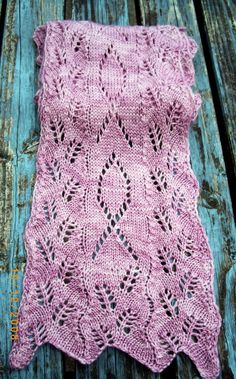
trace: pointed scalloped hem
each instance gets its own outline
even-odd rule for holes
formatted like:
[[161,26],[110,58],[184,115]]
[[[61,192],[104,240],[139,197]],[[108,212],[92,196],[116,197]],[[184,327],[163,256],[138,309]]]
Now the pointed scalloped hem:
[[[169,362],[163,365],[155,366],[151,365],[144,359],[138,357],[130,350],[115,344],[111,345],[106,345],[102,348],[97,356],[90,359],[85,359],[81,357],[77,356],[69,349],[64,347],[59,343],[49,341],[38,347],[33,354],[30,359],[31,363],[35,356],[38,349],[44,345],[49,344],[58,350],[66,354],[77,361],[81,364],[85,365],[89,365],[97,361],[104,351],[109,347],[127,354],[131,357],[137,362],[143,365],[154,373],[159,373],[163,372],[166,368],[170,366],[173,361],[180,353],[184,353],[194,364],[199,373],[203,379],[216,379],[220,372],[219,357],[217,356],[215,361],[214,372],[210,372],[199,365],[198,361],[194,356],[190,354],[188,349],[183,347],[170,358]],[[29,364],[25,362],[25,365],[14,365],[14,361],[10,355],[9,360],[9,365],[11,361],[10,367],[13,369],[21,369],[25,367]]]

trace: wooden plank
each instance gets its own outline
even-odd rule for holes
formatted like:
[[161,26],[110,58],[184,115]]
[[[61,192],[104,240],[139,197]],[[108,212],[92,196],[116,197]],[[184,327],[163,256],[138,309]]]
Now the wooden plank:
[[0,0],[0,19],[2,22],[2,12],[3,8],[2,10],[3,6],[2,0]]
[[89,1],[84,1],[82,2],[78,1],[66,2],[66,18],[77,20],[87,19],[107,24],[116,24],[125,25],[132,24],[136,23],[135,7],[134,0],[121,0],[116,2],[100,0],[99,2]]
[[[235,125],[236,119],[236,81],[235,76],[236,54],[236,29],[235,25],[236,3],[230,0],[221,0],[214,2],[207,0],[201,0],[204,32],[206,34],[207,46],[210,55],[212,67],[215,75],[215,80],[220,103],[220,108],[223,118],[223,122],[220,128],[224,128],[229,148],[229,158],[232,162],[232,171],[234,171],[234,175],[231,179],[236,180],[236,129]],[[200,4],[198,4],[198,8],[200,8]]]
[[[235,314],[235,302],[232,302],[233,296],[233,289],[230,285],[235,277],[235,253],[236,249],[235,232],[235,225],[228,183],[219,132],[215,114],[203,51],[200,35],[195,13],[193,2],[180,0],[168,1],[153,1],[145,2],[140,0],[142,22],[147,25],[152,24],[173,24],[179,26],[185,26],[189,35],[193,36],[200,47],[193,60],[196,74],[196,85],[191,88],[200,92],[203,101],[201,109],[197,118],[190,129],[190,143],[191,165],[199,183],[201,192],[198,201],[198,211],[202,224],[206,231],[212,251],[214,263],[214,289],[216,298],[223,320],[218,346],[220,355],[221,369],[220,378],[232,378],[236,376],[234,352],[235,340],[235,333],[231,332],[235,330],[234,318]],[[195,366],[183,353],[177,355],[178,378],[194,378],[199,377]]]
[[[17,262],[23,271],[25,263],[25,255],[22,240],[23,227],[30,214],[30,207],[35,171],[35,144],[39,137],[38,123],[32,97],[36,90],[37,77],[35,63],[35,51],[30,47],[29,39],[35,26],[44,23],[46,19],[62,18],[63,5],[57,0],[46,3],[34,2],[33,11],[25,1],[20,5],[10,1],[7,16],[8,21],[6,35],[4,35],[4,54],[0,69],[2,82],[0,90],[4,97],[4,101],[1,106],[1,135],[4,142],[0,148],[1,192],[1,204],[4,211],[1,218],[2,230],[0,261],[2,272],[0,278],[0,288],[5,290],[1,299],[0,318],[6,328],[0,353],[0,371],[2,359],[5,377],[36,378],[62,377],[61,353],[45,345],[38,352],[36,361],[27,369],[9,374],[6,364],[6,353],[10,347],[9,325],[9,298],[10,286],[9,273]],[[235,228],[233,220],[227,181],[211,96],[203,56],[196,56],[196,62],[198,87],[206,103],[202,112],[190,133],[190,141],[191,157],[202,156],[201,161],[192,160],[193,169],[203,190],[199,200],[199,213],[210,239],[213,250],[216,273],[216,293],[219,300],[221,313],[225,315],[225,326],[220,340],[221,352],[221,359],[223,366],[222,377],[232,377],[235,372],[233,365],[233,347],[235,343],[234,336],[229,334],[234,330],[233,317],[236,311],[232,306],[235,265],[233,267],[235,247]],[[133,377],[142,378],[159,377],[154,375],[123,353],[108,349],[93,365],[83,366],[76,363],[76,378],[129,378]],[[114,4],[106,9],[107,3],[99,6],[85,2],[72,4],[71,8],[74,19],[93,19],[99,22],[129,24],[136,23],[131,11],[135,7],[131,2],[124,6]],[[142,5],[142,17],[155,24],[158,16],[162,23],[171,22],[185,24],[199,43],[200,39],[192,4],[188,2],[186,14],[181,13],[185,5],[181,1],[172,5],[160,2],[159,6],[150,1],[146,10]],[[178,358],[178,376],[184,378],[192,378],[196,372],[185,357]],[[75,362],[66,359],[67,371],[73,376]],[[21,109],[19,109],[19,92],[21,96]],[[21,49],[28,52],[20,56]],[[202,78],[201,66],[205,72]],[[231,348],[227,354],[227,345]],[[19,281],[22,283],[22,273]],[[122,15],[123,10],[127,16]],[[33,20],[28,19],[33,15]],[[19,25],[24,25],[23,30]]]
[[[17,282],[19,288],[19,301],[22,294],[22,283],[26,260],[26,254],[23,242],[24,227],[30,215],[35,174],[35,160],[39,135],[39,126],[36,109],[33,99],[37,89],[38,71],[36,64],[36,49],[32,37],[34,28],[52,18],[63,17],[63,2],[58,0],[47,2],[39,1],[29,2],[12,0],[8,2],[4,35],[1,64],[0,68],[1,78],[0,90],[1,96],[1,122],[0,126],[1,140],[0,152],[1,214],[0,266],[1,270],[0,281],[1,294],[0,299],[1,338],[0,357],[3,378],[62,378],[61,352],[49,345],[39,348],[34,359],[28,367],[22,370],[9,370],[7,360],[11,345],[10,324],[11,298],[10,294],[12,286],[11,274],[13,269],[19,267],[20,273]],[[15,305],[20,306],[18,301]]]

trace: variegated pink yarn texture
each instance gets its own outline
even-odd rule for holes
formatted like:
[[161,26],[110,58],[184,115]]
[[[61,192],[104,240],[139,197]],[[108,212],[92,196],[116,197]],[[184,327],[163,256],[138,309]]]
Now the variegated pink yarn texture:
[[26,225],[24,239],[27,255],[22,297],[19,310],[19,341],[14,341],[9,357],[9,363],[12,368],[22,368],[30,363],[39,346],[48,342],[84,364],[94,362],[107,346],[112,346],[125,352],[155,372],[160,372],[168,366],[179,352],[183,352],[191,358],[203,378],[216,378],[220,371],[217,342],[222,320],[214,297],[213,284],[214,266],[208,238],[199,218],[197,208],[199,185],[190,164],[189,129],[196,118],[202,102],[200,93],[193,93],[191,86],[195,83],[193,58],[199,47],[194,39],[187,35],[186,28],[169,25],[145,26],[127,26],[105,25],[89,21],[56,20],[37,27],[32,37],[37,47],[37,62],[40,67],[38,89],[34,99],[38,107],[41,130],[36,166],[37,172],[30,217]]

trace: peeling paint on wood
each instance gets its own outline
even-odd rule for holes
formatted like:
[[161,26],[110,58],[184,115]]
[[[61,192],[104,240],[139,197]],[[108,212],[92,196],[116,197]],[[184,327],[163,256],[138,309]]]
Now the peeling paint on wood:
[[[200,185],[200,194],[198,204],[199,214],[213,250],[215,273],[214,283],[216,296],[224,321],[219,340],[220,355],[222,370],[219,379],[236,377],[236,371],[234,354],[235,338],[235,301],[234,297],[236,250],[235,227],[225,165],[218,128],[213,102],[201,41],[193,3],[191,0],[158,1],[132,1],[96,1],[53,0],[48,2],[41,0],[22,1],[10,0],[8,4],[3,39],[2,57],[0,65],[0,94],[1,98],[0,133],[1,142],[0,151],[0,226],[2,232],[0,238],[0,284],[3,294],[0,298],[1,341],[0,354],[0,374],[3,379],[53,378],[57,379],[73,377],[79,379],[132,379],[153,379],[168,377],[175,377],[181,379],[199,378],[196,366],[181,352],[167,369],[160,374],[155,374],[125,353],[110,347],[106,349],[96,361],[89,365],[83,365],[67,356],[50,345],[44,345],[38,351],[36,356],[28,367],[18,372],[10,372],[6,361],[11,344],[10,337],[9,299],[10,284],[9,275],[12,269],[17,266],[20,270],[19,283],[21,290],[27,258],[23,242],[24,229],[30,215],[32,199],[36,176],[36,155],[39,143],[40,133],[36,108],[33,99],[37,88],[38,68],[35,62],[36,56],[36,49],[32,40],[32,34],[35,27],[51,19],[88,19],[107,24],[134,25],[137,21],[135,10],[138,6],[142,23],[147,25],[168,24],[184,25],[199,44],[200,48],[194,60],[197,88],[202,95],[203,105],[190,131],[191,165]],[[222,57],[219,53],[223,45],[223,52],[230,45],[230,54],[235,53],[236,47],[231,44],[228,24],[232,25],[231,33],[236,31],[230,0],[225,1],[228,19],[221,24],[221,18],[215,21],[209,12],[213,6],[215,14],[219,13],[221,1],[211,6],[209,0],[201,0],[204,7],[204,16],[209,24],[210,45],[214,47],[214,61],[221,99],[226,101],[224,114],[228,130],[229,139],[233,142],[234,134],[231,127],[234,111],[229,97],[235,93],[233,82],[233,73],[228,69],[228,55]],[[226,39],[220,40],[216,30],[220,22],[220,29],[226,30]],[[219,46],[215,46],[215,40],[219,42]],[[220,82],[227,84],[221,88]]]
[[219,128],[223,137],[227,142],[228,147],[226,152],[227,162],[230,166],[230,178],[234,183],[236,179],[236,130],[235,126],[236,114],[235,98],[236,100],[236,77],[235,73],[236,55],[236,31],[235,24],[236,5],[234,1],[228,0],[221,0],[214,2],[207,0],[201,0],[200,12],[202,16],[202,20],[206,40],[207,48],[211,62],[211,66],[214,73],[214,79],[217,92],[218,113],[220,118],[220,123]]
[[33,1],[23,1],[9,0],[7,6],[0,66],[0,93],[2,101],[0,107],[0,135],[1,139],[0,154],[0,181],[1,185],[0,200],[1,209],[0,218],[1,235],[0,240],[0,286],[1,290],[0,303],[0,319],[3,325],[1,329],[1,347],[0,352],[1,362],[1,369],[0,378],[7,378],[61,378],[63,374],[63,354],[50,345],[46,346],[38,352],[33,362],[26,369],[19,371],[10,371],[7,362],[8,354],[11,346],[10,331],[10,271],[17,266],[20,270],[19,281],[20,298],[22,294],[22,284],[26,262],[26,254],[23,239],[23,235],[26,223],[29,217],[32,203],[32,195],[35,181],[36,155],[39,136],[39,127],[35,105],[33,101],[37,85],[38,68],[36,64],[36,48],[32,39],[33,29],[50,19],[63,18],[63,1],[56,1],[44,2],[39,0]]

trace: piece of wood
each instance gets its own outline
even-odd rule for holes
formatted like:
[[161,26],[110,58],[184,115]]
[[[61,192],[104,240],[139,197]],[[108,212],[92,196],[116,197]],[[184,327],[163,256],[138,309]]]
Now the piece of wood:
[[182,379],[199,378],[199,374],[190,360],[184,354],[179,354],[169,367],[160,374],[155,374],[124,352],[108,347],[95,362],[89,365],[82,365],[48,344],[39,348],[35,357],[28,367],[22,370],[10,372],[7,366],[7,359],[11,344],[10,335],[10,292],[12,287],[11,272],[17,266],[21,270],[18,282],[20,290],[19,299],[22,293],[23,272],[27,259],[23,243],[24,228],[30,214],[35,177],[35,169],[36,155],[40,131],[37,115],[37,109],[32,99],[37,90],[38,70],[35,60],[36,52],[32,37],[34,28],[50,19],[90,19],[101,23],[127,25],[137,24],[136,8],[140,14],[143,24],[150,25],[171,23],[186,26],[188,33],[194,37],[199,44],[199,49],[194,60],[196,72],[196,89],[202,94],[203,104],[198,117],[190,131],[191,164],[201,187],[198,207],[200,218],[209,238],[209,242],[212,249],[215,269],[214,284],[216,299],[223,317],[223,324],[219,342],[220,355],[222,370],[220,378],[232,378],[236,376],[234,345],[235,347],[235,302],[234,297],[236,244],[235,239],[235,227],[227,179],[218,129],[212,98],[196,17],[192,1],[177,0],[156,2],[152,1],[136,3],[132,0],[115,2],[65,1],[53,0],[47,3],[39,0],[33,2],[10,0],[8,4],[3,38],[2,55],[0,66],[1,77],[0,90],[2,100],[1,105],[0,130],[1,136],[0,157],[0,200],[1,204],[0,223],[1,227],[0,248],[0,320],[2,320],[0,351],[0,377],[14,379],[36,378],[41,379],[58,378],[101,379],[105,378],[114,379],[147,379],[177,377]]
[[[1,19],[2,17],[3,5],[2,0],[0,0],[0,16],[1,22],[5,23],[3,22],[5,21]],[[1,35],[0,37],[1,39]]]
[[[39,126],[36,106],[32,101],[37,89],[38,69],[36,62],[36,48],[32,38],[33,31],[39,25],[50,19],[63,17],[63,1],[42,2],[37,0],[33,2],[12,0],[8,2],[4,31],[0,71],[1,115],[0,133],[1,137],[0,156],[1,213],[0,220],[1,225],[0,256],[0,309],[1,331],[0,356],[0,377],[17,379],[36,378],[62,378],[63,371],[62,367],[61,352],[49,345],[39,348],[34,359],[28,367],[22,370],[9,370],[7,360],[11,345],[11,320],[10,313],[12,309],[11,292],[13,282],[11,278],[12,270],[18,267],[20,271],[17,281],[19,292],[18,300],[22,295],[22,283],[26,260],[26,254],[23,242],[24,227],[30,215],[35,176],[35,170],[37,143],[39,136]],[[19,300],[15,305],[19,307]]]
[[[221,373],[220,378],[232,378],[236,376],[234,353],[232,349],[235,344],[235,333],[231,333],[235,328],[235,301],[232,303],[233,293],[233,288],[226,285],[232,281],[235,270],[236,233],[231,200],[219,133],[215,113],[200,36],[194,6],[191,0],[185,1],[181,0],[167,1],[152,1],[145,2],[140,0],[142,22],[147,25],[152,24],[174,24],[178,26],[186,26],[188,34],[194,38],[199,45],[199,49],[193,60],[196,76],[194,89],[201,93],[203,103],[197,118],[190,129],[189,139],[190,143],[191,165],[200,186],[200,195],[198,201],[198,211],[202,224],[206,231],[212,251],[214,263],[214,288],[216,301],[223,319],[223,323],[218,343],[221,366]],[[187,356],[180,354],[177,358],[177,367],[178,377],[184,379],[196,377],[196,368]],[[231,314],[227,311],[231,309]]]
[[234,171],[234,175],[231,179],[236,180],[236,95],[236,76],[235,72],[236,62],[236,26],[235,22],[236,8],[236,3],[231,0],[221,0],[215,1],[205,0],[201,0],[203,20],[203,25],[202,26],[206,35],[207,49],[209,52],[211,60],[209,60],[215,75],[215,81],[217,88],[217,92],[220,103],[220,109],[223,119],[222,125],[218,125],[221,129],[224,128],[224,132],[226,136],[229,148],[229,158],[232,164],[232,171]]

